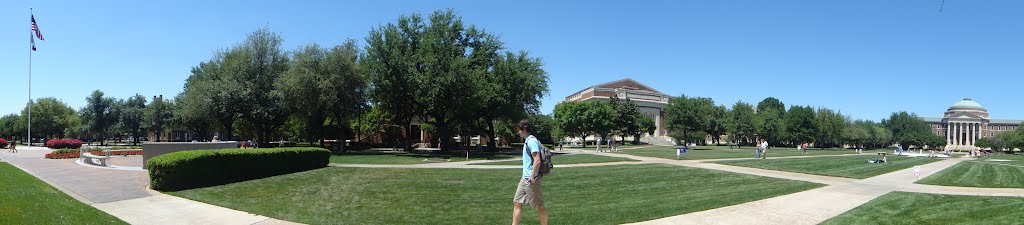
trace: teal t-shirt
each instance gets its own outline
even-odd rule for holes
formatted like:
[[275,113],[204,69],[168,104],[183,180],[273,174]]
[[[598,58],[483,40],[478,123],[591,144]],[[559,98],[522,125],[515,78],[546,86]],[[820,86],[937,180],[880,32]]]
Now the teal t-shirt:
[[533,161],[531,153],[540,153],[540,147],[541,143],[533,136],[531,135],[526,138],[526,142],[523,148],[523,160],[522,158],[523,166],[523,173],[522,178],[530,178],[533,168]]

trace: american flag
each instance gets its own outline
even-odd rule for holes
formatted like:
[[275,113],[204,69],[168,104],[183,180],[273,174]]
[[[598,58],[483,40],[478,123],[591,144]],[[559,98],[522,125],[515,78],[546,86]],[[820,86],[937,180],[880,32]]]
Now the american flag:
[[31,30],[34,31],[35,37],[41,40],[45,40],[40,31],[34,18],[34,15],[31,15]]

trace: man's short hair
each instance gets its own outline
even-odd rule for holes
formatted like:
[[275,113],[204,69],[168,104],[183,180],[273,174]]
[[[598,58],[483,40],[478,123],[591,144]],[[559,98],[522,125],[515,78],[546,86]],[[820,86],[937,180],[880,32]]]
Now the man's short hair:
[[532,133],[533,131],[533,127],[531,123],[528,119],[521,119],[516,125],[516,129],[525,131],[529,133]]

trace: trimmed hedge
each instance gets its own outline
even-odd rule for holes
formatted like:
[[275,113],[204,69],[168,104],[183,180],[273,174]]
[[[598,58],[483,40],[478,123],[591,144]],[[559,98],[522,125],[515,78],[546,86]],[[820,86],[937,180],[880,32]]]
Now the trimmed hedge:
[[75,139],[53,139],[46,141],[45,146],[52,149],[77,149],[81,148],[82,144],[83,144],[81,140]]
[[323,148],[301,147],[294,148],[229,149],[184,151],[165,154],[149,159],[145,166],[149,172],[151,188],[155,190],[171,191],[218,185],[320,168],[325,167],[329,162],[331,152]]

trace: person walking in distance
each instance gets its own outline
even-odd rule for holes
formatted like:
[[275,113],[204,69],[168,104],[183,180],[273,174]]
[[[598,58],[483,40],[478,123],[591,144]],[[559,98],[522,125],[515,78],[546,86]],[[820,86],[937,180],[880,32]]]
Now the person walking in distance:
[[514,225],[519,225],[523,203],[536,208],[541,224],[548,225],[548,214],[544,205],[542,189],[541,187],[542,179],[539,168],[541,167],[541,145],[540,141],[531,134],[533,127],[529,120],[523,119],[516,124],[515,129],[519,136],[525,139],[523,150],[523,166],[522,175],[519,181],[513,200],[514,205],[512,223]]

